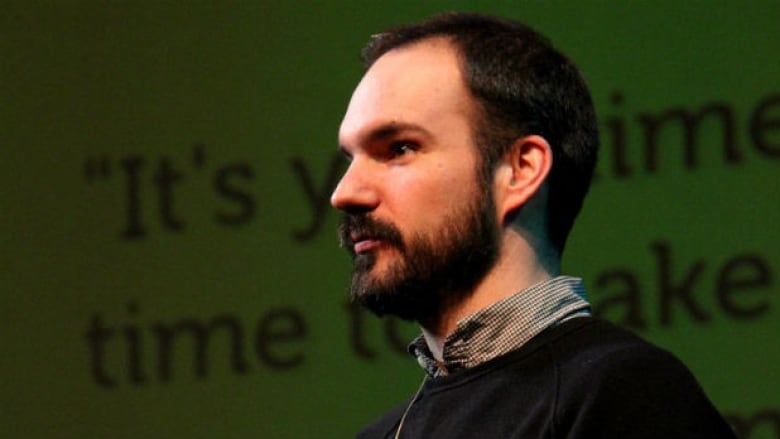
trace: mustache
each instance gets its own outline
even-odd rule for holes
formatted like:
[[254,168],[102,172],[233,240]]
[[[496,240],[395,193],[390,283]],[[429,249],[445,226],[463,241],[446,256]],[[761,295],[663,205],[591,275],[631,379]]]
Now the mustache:
[[393,224],[370,217],[368,213],[362,213],[352,214],[348,213],[343,216],[337,230],[338,232],[340,246],[348,249],[352,253],[354,244],[353,237],[361,239],[373,239],[382,240],[396,247],[402,251],[405,247],[400,230]]

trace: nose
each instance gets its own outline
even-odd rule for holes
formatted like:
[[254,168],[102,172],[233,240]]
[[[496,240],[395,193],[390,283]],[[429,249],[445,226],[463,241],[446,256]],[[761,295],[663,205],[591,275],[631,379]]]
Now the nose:
[[330,201],[332,206],[343,211],[351,212],[358,211],[370,211],[376,208],[379,202],[376,185],[376,176],[372,174],[370,167],[359,158],[354,158],[332,193]]

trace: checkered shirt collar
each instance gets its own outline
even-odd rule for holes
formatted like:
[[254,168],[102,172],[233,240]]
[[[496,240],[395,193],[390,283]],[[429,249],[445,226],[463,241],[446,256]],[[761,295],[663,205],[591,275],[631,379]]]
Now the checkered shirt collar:
[[445,341],[443,351],[443,363],[436,361],[430,351],[423,336],[418,336],[409,347],[410,352],[431,377],[442,376],[459,370],[476,366],[520,347],[541,331],[571,318],[590,314],[590,306],[586,299],[584,286],[581,279],[567,276],[558,276],[525,289],[502,300],[461,320],[454,331]]

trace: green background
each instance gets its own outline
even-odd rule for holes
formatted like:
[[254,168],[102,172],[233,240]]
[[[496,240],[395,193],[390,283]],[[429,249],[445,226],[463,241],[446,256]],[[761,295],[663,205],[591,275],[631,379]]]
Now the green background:
[[[359,336],[345,302],[350,263],[335,242],[336,213],[329,209],[307,239],[295,238],[313,222],[312,202],[293,163],[304,163],[320,201],[328,197],[338,124],[361,71],[357,53],[368,36],[390,25],[405,23],[445,10],[477,10],[522,20],[542,31],[578,63],[588,79],[602,122],[603,151],[596,181],[564,257],[565,272],[584,277],[596,310],[674,352],[691,368],[718,407],[742,425],[743,437],[780,438],[779,321],[780,223],[777,174],[780,151],[780,2],[361,2],[4,2],[0,2],[0,139],[4,158],[0,175],[0,317],[2,321],[0,368],[0,437],[56,437],[184,437],[345,438],[414,391],[422,375],[415,362],[395,351],[382,321],[361,313]],[[207,345],[208,374],[201,378],[192,366],[193,349],[183,336],[173,353],[171,379],[159,379],[154,327],[193,319],[204,324],[225,315],[242,326],[246,370],[240,374],[229,366],[230,348],[224,333],[214,332]],[[724,160],[723,123],[707,115],[695,129],[697,165],[685,166],[681,124],[672,121],[659,130],[657,170],[645,170],[643,120],[679,107],[694,114],[712,103],[728,109],[740,160]],[[258,326],[280,309],[297,311],[306,327],[303,335],[283,339],[292,322],[278,318],[271,323],[273,359],[301,359],[287,368],[274,367],[256,353]],[[99,386],[90,370],[91,349],[86,335],[95,316],[116,333],[105,345],[105,369],[118,383],[113,389]],[[131,240],[122,236],[128,221],[127,178],[122,161],[140,157],[138,222],[146,234]],[[171,215],[186,224],[173,231],[159,214],[159,185],[154,178],[163,162],[181,176],[171,190]],[[662,284],[683,285],[688,278],[694,304],[708,314],[706,322],[695,318],[680,300],[673,301],[666,322],[661,317]],[[717,283],[725,269],[730,279],[749,284],[731,296],[739,309],[759,307],[751,318],[731,314],[718,302]],[[240,224],[221,224],[218,215],[239,216],[245,205],[213,186],[220,172],[239,168],[248,174],[230,174],[229,184],[255,207]],[[127,348],[130,335],[138,336],[144,381],[130,378]],[[767,103],[763,151],[751,135],[751,121],[760,103]],[[625,171],[616,171],[615,124],[625,127]],[[670,272],[661,280],[657,244],[668,247]],[[605,304],[633,290],[634,306]],[[395,338],[410,339],[417,329],[400,323]],[[95,163],[105,165],[106,174],[89,174]],[[194,165],[193,149],[203,151],[202,165]]]

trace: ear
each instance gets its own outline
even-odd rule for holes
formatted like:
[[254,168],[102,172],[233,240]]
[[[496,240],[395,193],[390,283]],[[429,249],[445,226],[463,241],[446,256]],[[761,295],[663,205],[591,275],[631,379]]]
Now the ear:
[[551,169],[553,161],[553,156],[550,144],[542,137],[535,134],[517,139],[507,152],[500,163],[495,175],[496,208],[503,224],[510,223],[522,207],[528,204],[531,199],[540,191]]

